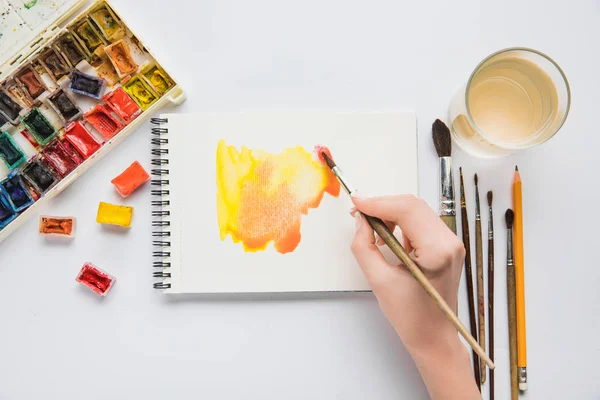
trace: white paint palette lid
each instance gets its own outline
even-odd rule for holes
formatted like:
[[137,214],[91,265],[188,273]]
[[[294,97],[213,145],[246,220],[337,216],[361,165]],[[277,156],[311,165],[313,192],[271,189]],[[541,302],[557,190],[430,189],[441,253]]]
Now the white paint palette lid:
[[25,58],[52,36],[52,32],[62,20],[84,4],[86,0],[0,0],[0,62],[2,66],[0,70],[0,79],[11,72],[13,64],[15,68],[18,61]]

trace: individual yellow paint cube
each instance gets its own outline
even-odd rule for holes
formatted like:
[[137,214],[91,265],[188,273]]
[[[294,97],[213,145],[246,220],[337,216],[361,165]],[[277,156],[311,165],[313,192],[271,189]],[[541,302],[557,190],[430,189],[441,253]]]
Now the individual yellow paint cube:
[[133,214],[133,207],[110,204],[111,203],[100,202],[99,204],[97,216],[97,222],[101,224],[115,225],[127,228],[131,227],[131,222]]

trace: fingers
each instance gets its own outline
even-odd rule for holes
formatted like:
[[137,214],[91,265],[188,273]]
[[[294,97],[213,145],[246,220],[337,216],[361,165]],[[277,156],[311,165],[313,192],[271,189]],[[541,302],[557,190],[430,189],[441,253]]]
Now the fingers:
[[388,196],[368,198],[352,197],[354,203],[357,209],[366,214],[378,217],[384,220],[393,222],[399,226],[403,233],[410,241],[414,247],[418,247],[420,243],[430,243],[432,238],[437,237],[441,234],[451,233],[444,223],[428,205],[424,200],[419,199],[412,195],[397,195],[393,196]]
[[355,215],[356,231],[354,239],[351,246],[351,249],[358,263],[369,280],[376,274],[384,268],[389,268],[389,265],[375,244],[375,238],[373,230],[360,212],[356,212]]
[[[396,223],[389,221],[384,221],[384,222],[388,228],[393,233],[396,227]],[[376,245],[381,246],[385,245],[385,242],[381,239],[377,233],[375,233]],[[350,210],[351,217],[355,217],[355,214],[357,211],[356,207],[352,207]]]

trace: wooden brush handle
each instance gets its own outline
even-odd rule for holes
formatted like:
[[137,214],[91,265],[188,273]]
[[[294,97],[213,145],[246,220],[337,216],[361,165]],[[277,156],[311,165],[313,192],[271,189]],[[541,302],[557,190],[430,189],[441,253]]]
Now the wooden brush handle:
[[443,215],[445,216],[440,216],[440,217],[443,221],[454,234],[458,233],[457,232],[456,220],[456,216],[455,216]]
[[[479,336],[478,338],[480,346],[485,350],[486,346],[485,334],[485,312],[484,289],[483,257],[482,244],[482,235],[481,220],[477,218],[475,227],[476,229],[476,265],[477,287],[477,306],[478,314]],[[483,384],[486,380],[486,368],[484,363],[482,362],[480,366],[481,370],[481,381]]]
[[[470,324],[471,334],[474,337],[478,337],[477,320],[475,308],[474,292],[473,277],[471,263],[470,237],[467,212],[465,203],[461,201],[461,211],[462,231],[463,241],[465,248],[465,274],[467,287],[469,319]],[[473,358],[474,376],[479,390],[481,390],[480,363],[477,353],[473,350]]]
[[[494,353],[494,242],[493,238],[489,238],[488,241],[488,303],[489,337],[489,349],[488,349],[490,358],[493,362],[495,356]],[[495,381],[494,370],[490,370],[489,379],[490,400],[494,400],[495,396]]]
[[511,395],[511,400],[518,400],[518,387],[517,364],[517,337],[516,314],[516,294],[515,271],[514,265],[509,265],[507,269],[507,294],[509,337],[510,359],[510,373]]
[[427,278],[390,230],[381,219],[372,216],[364,215],[370,225],[374,230],[393,252],[404,264],[419,283],[420,283],[427,293],[436,303],[442,311],[469,344],[486,363],[490,369],[494,369],[494,365],[485,352],[479,345],[476,340],[467,330],[457,317],[443,298]]

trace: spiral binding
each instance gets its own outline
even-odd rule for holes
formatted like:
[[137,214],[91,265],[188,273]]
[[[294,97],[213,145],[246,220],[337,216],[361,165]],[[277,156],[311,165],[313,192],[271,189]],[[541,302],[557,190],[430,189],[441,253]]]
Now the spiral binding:
[[151,195],[154,197],[151,203],[152,207],[153,246],[155,250],[153,252],[153,268],[160,269],[159,271],[153,272],[153,278],[161,278],[163,281],[155,282],[153,288],[161,290],[171,288],[171,284],[164,281],[164,279],[171,278],[171,273],[167,271],[171,266],[169,259],[171,255],[170,249],[171,243],[169,239],[171,236],[170,228],[171,224],[169,218],[171,213],[169,208],[171,204],[169,199],[170,191],[168,187],[170,182],[167,178],[169,171],[168,167],[169,163],[168,157],[169,151],[167,147],[169,140],[165,137],[168,133],[168,129],[162,125],[169,123],[167,118],[152,118],[150,123],[157,125],[151,129],[152,137],[151,141],[152,147],[151,153],[153,157],[151,164],[159,168],[152,169],[151,173],[154,178],[151,181],[151,185],[160,188],[151,190]]

